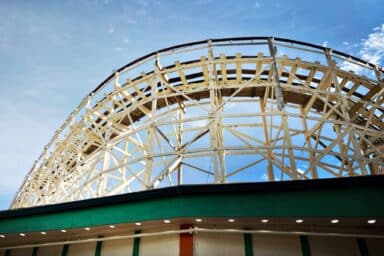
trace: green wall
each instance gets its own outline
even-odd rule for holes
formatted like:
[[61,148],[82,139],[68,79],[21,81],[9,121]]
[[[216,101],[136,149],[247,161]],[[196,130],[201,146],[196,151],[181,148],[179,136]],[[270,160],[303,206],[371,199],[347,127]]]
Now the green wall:
[[87,226],[94,226],[118,223],[152,220],[181,217],[260,217],[292,217],[296,216],[305,217],[365,217],[384,216],[384,206],[381,202],[384,197],[384,188],[376,187],[358,188],[320,189],[308,191],[249,192],[235,193],[213,193],[197,195],[178,195],[159,198],[147,199],[117,204],[45,214],[6,218],[0,219],[0,233],[28,232],[75,228]]

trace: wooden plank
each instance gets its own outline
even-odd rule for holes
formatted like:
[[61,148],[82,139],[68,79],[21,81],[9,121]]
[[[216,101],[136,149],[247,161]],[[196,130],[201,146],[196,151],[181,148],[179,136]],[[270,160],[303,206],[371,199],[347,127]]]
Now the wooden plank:
[[290,72],[289,75],[287,82],[288,84],[292,84],[293,79],[296,77],[297,68],[301,61],[301,59],[297,59],[295,63],[292,67]]
[[258,60],[256,64],[256,71],[255,75],[256,75],[255,79],[256,81],[260,81],[260,77],[262,72],[262,61],[261,61],[264,57],[263,53],[259,52],[258,55]]
[[241,83],[242,81],[242,61],[241,59],[242,57],[240,53],[237,53],[236,56],[236,61],[235,59],[236,67],[236,79],[238,83]]
[[224,54],[221,54],[220,57],[220,62],[221,72],[221,76],[222,80],[224,83],[225,85],[227,82],[227,71],[226,62],[226,58]]
[[[331,70],[328,70],[321,81],[316,89],[316,91],[320,90],[324,90],[329,87],[331,86]],[[304,109],[304,114],[306,115],[309,111],[317,99],[318,95],[317,93],[314,93],[311,97],[309,101],[307,103]]]
[[181,80],[184,86],[187,86],[188,84],[188,83],[183,70],[183,67],[181,66],[179,61],[176,62],[176,66],[178,69],[178,73]]
[[[351,119],[358,113],[361,108],[366,103],[364,103],[361,101],[357,102],[356,102],[353,107],[349,110],[349,114]],[[381,91],[382,87],[378,86],[376,86],[372,88],[361,100],[366,101],[370,101],[370,100],[374,95],[380,91]]]
[[[193,246],[194,248],[193,241],[193,233],[180,233],[179,238],[179,255],[182,256],[193,256],[194,254]],[[193,225],[191,224],[182,224],[180,227],[181,230],[190,229],[188,228],[193,228]]]

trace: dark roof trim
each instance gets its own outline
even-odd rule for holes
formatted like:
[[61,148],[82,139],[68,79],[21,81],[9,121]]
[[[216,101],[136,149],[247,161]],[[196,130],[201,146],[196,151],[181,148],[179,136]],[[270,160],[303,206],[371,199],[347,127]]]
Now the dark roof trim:
[[106,206],[126,203],[149,199],[158,199],[166,197],[192,195],[225,194],[229,194],[257,192],[283,192],[321,190],[346,188],[375,187],[383,188],[384,184],[384,175],[361,176],[340,178],[309,180],[286,181],[272,182],[240,183],[222,184],[186,185],[170,187],[130,193],[106,197],[70,202],[52,205],[39,206],[35,207],[19,209],[13,209],[4,211],[0,211],[0,220],[2,219],[59,212],[83,209],[93,207]]

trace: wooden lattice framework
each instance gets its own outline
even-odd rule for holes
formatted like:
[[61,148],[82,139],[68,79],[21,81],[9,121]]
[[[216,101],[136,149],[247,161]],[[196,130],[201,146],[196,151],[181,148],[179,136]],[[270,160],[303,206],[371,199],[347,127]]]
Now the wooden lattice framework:
[[[281,38],[251,37],[245,38],[216,39],[190,43],[168,48],[149,54],[130,63],[116,71],[84,99],[55,134],[26,177],[11,206],[16,208],[78,200],[182,184],[203,183],[223,183],[248,181],[310,179],[363,175],[376,175],[384,173],[384,88],[382,68],[349,55],[320,46]],[[345,68],[354,66],[354,73]]]

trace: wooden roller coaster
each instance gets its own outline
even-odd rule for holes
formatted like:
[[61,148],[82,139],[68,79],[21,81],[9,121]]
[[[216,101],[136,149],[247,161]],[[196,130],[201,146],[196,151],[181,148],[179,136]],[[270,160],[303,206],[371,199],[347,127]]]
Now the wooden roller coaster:
[[[378,175],[384,173],[384,95],[383,68],[332,49],[287,39],[263,37],[248,37],[206,40],[171,47],[147,55],[132,62],[114,72],[82,101],[55,134],[26,177],[11,206],[17,208],[57,203],[185,184],[246,182],[251,181],[309,179],[363,175]],[[352,66],[355,72],[349,71]]]

